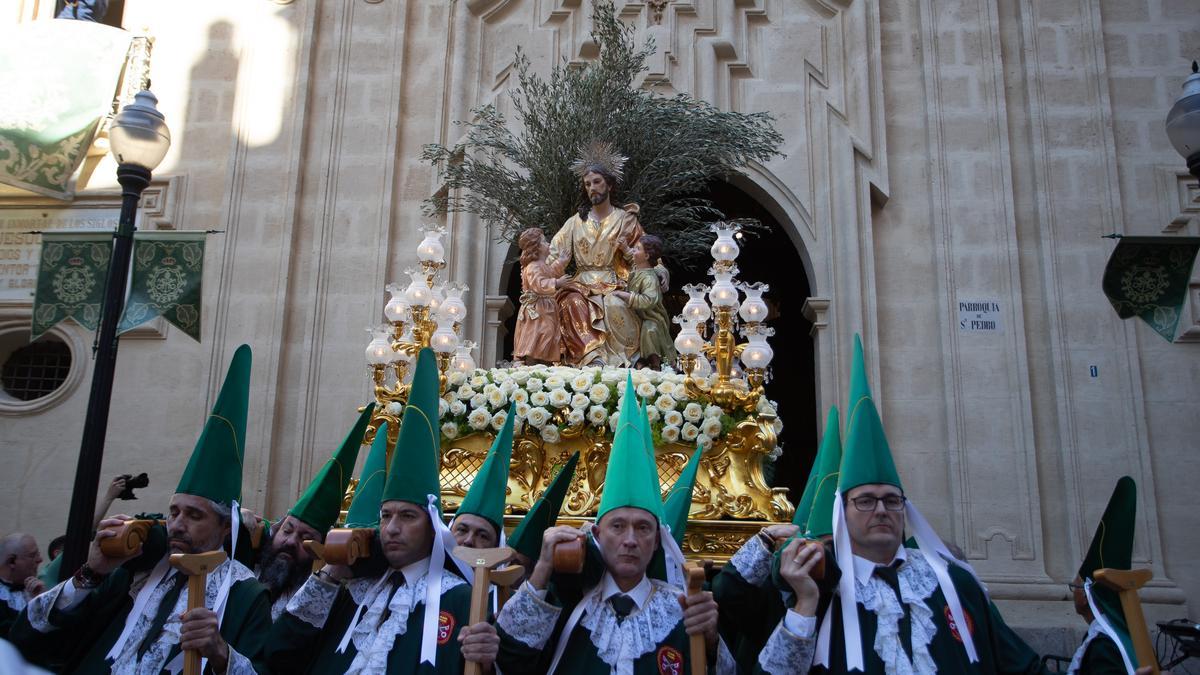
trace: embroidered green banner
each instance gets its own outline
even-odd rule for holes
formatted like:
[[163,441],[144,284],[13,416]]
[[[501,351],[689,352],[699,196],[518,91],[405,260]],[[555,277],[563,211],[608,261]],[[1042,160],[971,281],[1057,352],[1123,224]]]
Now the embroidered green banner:
[[1180,312],[1187,297],[1189,281],[1194,260],[1200,247],[1200,237],[1127,237],[1120,238],[1106,266],[1102,284],[1103,291],[1121,319],[1138,316],[1167,341],[1173,341],[1180,317]]
[[205,233],[201,232],[139,232],[135,234],[130,290],[124,313],[118,326],[118,333],[122,333],[160,316],[194,339],[200,342],[201,299]]
[[111,112],[113,99],[132,37],[128,32],[93,22],[56,20],[19,23],[0,27],[0,107],[0,182],[60,199],[69,199],[72,195],[70,179],[86,155],[101,121]]
[[89,330],[95,330],[99,323],[106,279],[112,252],[113,232],[47,232],[42,234],[42,249],[33,308],[32,341],[37,339],[60,321],[70,318]]

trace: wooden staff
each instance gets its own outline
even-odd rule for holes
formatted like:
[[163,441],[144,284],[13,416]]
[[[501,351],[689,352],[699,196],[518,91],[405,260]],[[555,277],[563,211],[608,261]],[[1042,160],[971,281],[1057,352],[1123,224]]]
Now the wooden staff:
[[[707,663],[707,652],[704,634],[694,634],[689,636],[690,665],[692,675],[706,675]],[[689,597],[701,593],[706,576],[702,565],[686,564],[682,565],[684,577],[686,581],[686,592]]]
[[1117,592],[1121,603],[1123,612],[1134,648],[1138,667],[1150,667],[1153,675],[1159,675],[1160,670],[1137,591],[1152,579],[1152,571],[1147,569],[1129,570],[1105,569],[1095,570],[1094,578],[1097,582]]
[[131,557],[146,540],[151,527],[162,522],[157,520],[134,519],[125,521],[123,525],[108,529],[117,531],[116,536],[103,539],[99,541],[99,548],[106,557],[121,559]]
[[[188,611],[204,606],[206,582],[207,575],[226,560],[226,553],[220,550],[196,554],[171,554],[169,561],[171,566],[188,577]],[[201,675],[201,658],[198,651],[189,649],[184,651],[184,675]]]
[[[481,549],[458,546],[453,550],[452,554],[473,568],[474,577],[470,607],[469,626],[487,620],[488,604],[488,596],[491,584],[495,583],[500,586],[510,586],[523,576],[524,570],[521,565],[513,565],[500,570],[494,568],[514,558],[514,550],[508,547]],[[477,662],[467,660],[465,664],[464,675],[481,675],[481,665]]]

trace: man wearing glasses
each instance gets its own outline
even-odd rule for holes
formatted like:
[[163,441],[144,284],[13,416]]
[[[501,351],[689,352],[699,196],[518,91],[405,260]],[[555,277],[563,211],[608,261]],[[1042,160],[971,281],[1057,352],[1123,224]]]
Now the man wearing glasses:
[[[816,561],[828,553],[820,547],[791,544],[780,554],[780,575],[794,590],[797,602],[769,639],[758,664],[766,672],[784,672],[773,656],[799,653],[811,660],[813,673],[843,673],[857,670],[868,674],[925,673],[1045,673],[1036,654],[1010,631],[990,606],[987,593],[967,565],[956,560],[905,494],[867,383],[860,342],[856,339],[850,390],[851,395],[833,516],[833,552],[837,564],[826,564],[824,578],[818,587],[809,574]],[[913,534],[917,547],[905,547],[906,534]]]

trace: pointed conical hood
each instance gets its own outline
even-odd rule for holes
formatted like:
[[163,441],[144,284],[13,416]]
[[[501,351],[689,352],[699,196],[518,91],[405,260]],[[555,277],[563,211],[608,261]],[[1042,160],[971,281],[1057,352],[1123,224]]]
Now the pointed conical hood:
[[533,561],[539,559],[544,531],[555,524],[570,485],[573,479],[579,456],[577,451],[568,460],[551,481],[549,485],[514,530],[508,540],[508,545]]
[[425,348],[419,352],[408,398],[404,411],[394,454],[390,466],[381,501],[403,500],[425,508],[429,496],[433,497],[440,513],[441,508],[439,466],[440,450],[439,403],[439,381],[435,356],[431,349]]
[[856,333],[854,343],[847,425],[843,444],[841,470],[837,486],[843,494],[852,488],[866,484],[891,484],[903,490],[891,453],[884,429],[868,385],[860,337]]
[[[800,534],[804,533],[813,505],[818,486],[824,476],[823,471],[823,462],[829,455],[829,446],[836,440],[837,447],[836,452],[838,463],[841,456],[840,431],[840,422],[836,406],[832,406],[828,414],[825,429],[825,433],[815,457],[800,500],[797,504],[792,523],[801,527]],[[838,470],[836,463],[833,468],[835,484]]]
[[663,505],[664,517],[664,523],[670,527],[672,537],[678,545],[682,547],[690,509],[692,502],[693,491],[703,449],[697,448],[685,465],[679,477],[668,493]]
[[653,462],[653,448],[647,448],[643,426],[645,418],[644,413],[640,415],[631,377],[627,376],[626,391],[620,405],[618,424],[613,441],[600,503],[597,514],[597,521],[612,509],[623,507],[636,507],[646,510],[662,522],[662,505],[656,468]]
[[[1137,512],[1136,484],[1130,476],[1124,476],[1118,480],[1078,573],[1082,580],[1094,580],[1095,570],[1102,569],[1130,570],[1132,566],[1132,552]],[[1118,642],[1124,653],[1131,661],[1135,653],[1122,606],[1117,592],[1101,584],[1091,584],[1089,593],[1093,608],[1103,614],[1103,619],[1114,631],[1108,635]]]
[[251,364],[251,348],[247,345],[242,345],[235,351],[219,394],[177,487],[175,492],[204,497],[220,504],[227,504],[240,499],[245,446],[245,434],[248,405]]
[[842,447],[840,437],[840,421],[837,407],[831,407],[828,416],[823,439],[814,466],[817,473],[814,485],[810,511],[805,522],[801,524],[803,535],[814,538],[832,534],[832,511],[839,479],[842,456]]
[[362,469],[352,502],[348,510],[345,527],[350,528],[373,529],[378,527],[382,493],[387,476],[386,464],[388,444],[387,438],[388,432],[387,422],[381,422]]
[[354,470],[364,434],[373,414],[375,405],[372,401],[364,409],[336,452],[317,473],[306,490],[288,513],[322,533],[326,532],[336,523],[344,496]]
[[511,404],[504,423],[455,515],[472,514],[484,518],[497,528],[498,533],[502,531],[513,442],[513,426],[516,415],[515,404]]

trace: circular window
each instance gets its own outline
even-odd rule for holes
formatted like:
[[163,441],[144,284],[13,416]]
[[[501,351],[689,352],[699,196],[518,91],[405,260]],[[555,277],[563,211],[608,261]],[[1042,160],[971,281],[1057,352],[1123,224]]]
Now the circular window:
[[5,394],[22,401],[29,401],[43,397],[55,391],[65,382],[70,372],[71,360],[71,352],[69,346],[54,337],[46,336],[36,342],[17,349],[9,355],[0,371],[0,378]]
[[19,416],[37,413],[57,405],[74,391],[83,378],[86,359],[81,362],[78,355],[87,353],[82,330],[59,323],[36,341],[30,342],[30,314],[6,313],[0,316],[0,416]]

